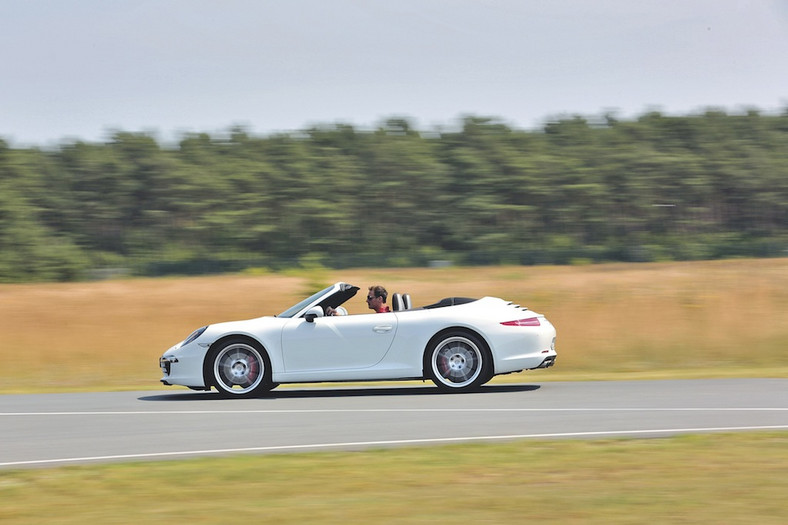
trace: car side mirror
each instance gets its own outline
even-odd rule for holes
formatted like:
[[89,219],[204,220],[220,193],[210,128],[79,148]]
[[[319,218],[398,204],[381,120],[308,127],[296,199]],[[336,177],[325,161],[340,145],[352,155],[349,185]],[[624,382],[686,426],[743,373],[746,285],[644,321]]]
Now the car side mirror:
[[304,318],[307,322],[312,323],[319,317],[323,317],[323,312],[322,307],[316,306],[311,308],[305,313]]

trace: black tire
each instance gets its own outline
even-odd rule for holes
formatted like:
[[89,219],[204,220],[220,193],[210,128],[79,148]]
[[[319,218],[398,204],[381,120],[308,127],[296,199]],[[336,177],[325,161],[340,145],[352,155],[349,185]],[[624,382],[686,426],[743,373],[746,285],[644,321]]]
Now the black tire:
[[447,392],[462,392],[473,391],[491,379],[493,375],[493,365],[490,351],[482,339],[475,334],[462,330],[453,330],[438,334],[430,342],[425,353],[424,366],[425,373],[436,385],[441,390]]
[[232,338],[220,342],[209,354],[209,358],[206,362],[206,374],[210,379],[211,384],[223,397],[253,397],[273,388],[270,360],[264,349],[256,342],[243,338]]

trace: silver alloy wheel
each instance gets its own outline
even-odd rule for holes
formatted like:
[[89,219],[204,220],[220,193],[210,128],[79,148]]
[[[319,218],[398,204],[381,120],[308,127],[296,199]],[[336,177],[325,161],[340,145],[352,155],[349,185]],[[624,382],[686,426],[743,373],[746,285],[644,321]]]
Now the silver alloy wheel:
[[431,365],[434,377],[444,386],[454,389],[460,389],[471,385],[480,375],[483,365],[483,354],[478,345],[472,340],[463,336],[453,336],[440,341],[432,352]]
[[243,395],[254,391],[261,383],[265,376],[265,362],[259,351],[251,345],[241,342],[230,343],[219,351],[214,359],[213,374],[217,388],[224,392],[236,395]]

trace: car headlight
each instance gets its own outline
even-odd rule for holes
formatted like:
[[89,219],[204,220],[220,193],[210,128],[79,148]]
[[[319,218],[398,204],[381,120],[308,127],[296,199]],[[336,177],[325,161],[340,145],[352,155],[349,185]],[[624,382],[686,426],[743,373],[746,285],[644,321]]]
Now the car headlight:
[[196,330],[189,335],[179,346],[182,347],[187,345],[194,341],[201,335],[205,332],[208,327],[207,325]]

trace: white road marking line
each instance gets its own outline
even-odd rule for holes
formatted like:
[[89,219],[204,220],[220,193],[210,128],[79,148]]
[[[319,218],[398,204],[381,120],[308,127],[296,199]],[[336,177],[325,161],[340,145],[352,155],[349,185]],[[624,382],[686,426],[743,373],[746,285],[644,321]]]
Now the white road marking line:
[[631,411],[642,412],[741,412],[788,411],[788,407],[679,407],[675,408],[665,407],[618,407],[602,408],[582,407],[580,408],[433,408],[342,409],[291,409],[287,410],[275,409],[243,410],[172,410],[150,411],[72,411],[50,412],[0,412],[0,417],[21,416],[79,416],[102,415],[182,415],[260,414],[304,414],[327,413],[401,413],[405,412],[420,413],[479,412],[627,412]]
[[47,464],[134,459],[193,456],[198,455],[263,452],[331,449],[335,448],[430,444],[439,443],[472,442],[526,439],[545,439],[571,437],[592,437],[684,433],[771,430],[787,430],[788,425],[773,425],[769,426],[709,427],[639,430],[605,431],[529,434],[489,436],[479,436],[372,441],[358,442],[320,443],[311,444],[200,450],[148,453],[80,457],[4,462],[0,463],[0,467],[43,465]]

